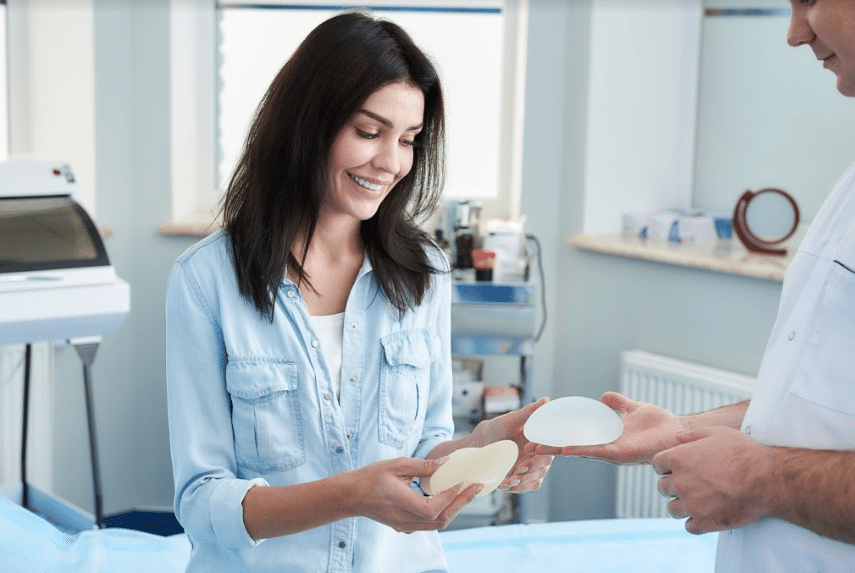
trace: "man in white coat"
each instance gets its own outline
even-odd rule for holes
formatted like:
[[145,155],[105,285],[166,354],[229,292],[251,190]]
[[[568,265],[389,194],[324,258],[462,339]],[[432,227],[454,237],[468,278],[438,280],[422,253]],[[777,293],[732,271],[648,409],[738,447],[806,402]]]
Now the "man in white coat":
[[[624,417],[624,434],[606,446],[556,448],[530,444],[526,448],[541,453],[590,457],[618,463],[650,463],[660,476],[659,491],[671,499],[668,508],[674,518],[686,518],[686,529],[693,533],[720,531],[716,567],[717,572],[855,571],[855,164],[838,181],[812,223],[787,272],[778,315],[760,367],[756,389],[752,400],[689,416],[676,416],[661,408],[608,392],[601,399]],[[836,75],[837,89],[842,95],[855,98],[855,0],[791,0],[792,15],[787,40],[791,46],[809,46],[822,65]],[[822,141],[805,141],[805,154],[821,153]]]

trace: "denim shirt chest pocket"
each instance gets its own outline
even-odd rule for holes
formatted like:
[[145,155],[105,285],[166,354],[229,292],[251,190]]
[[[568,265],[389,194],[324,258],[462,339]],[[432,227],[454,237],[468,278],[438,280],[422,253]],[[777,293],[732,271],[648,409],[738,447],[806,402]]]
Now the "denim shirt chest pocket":
[[400,449],[406,440],[419,433],[423,424],[427,407],[430,382],[431,347],[429,335],[426,330],[410,330],[389,335],[380,340],[383,355],[380,367],[379,410],[379,438],[382,443]]
[[232,404],[232,420],[237,466],[259,473],[291,469],[305,463],[305,452],[303,430],[297,392],[298,382],[297,368],[294,361],[275,359],[243,358],[230,358],[226,368],[226,383]]

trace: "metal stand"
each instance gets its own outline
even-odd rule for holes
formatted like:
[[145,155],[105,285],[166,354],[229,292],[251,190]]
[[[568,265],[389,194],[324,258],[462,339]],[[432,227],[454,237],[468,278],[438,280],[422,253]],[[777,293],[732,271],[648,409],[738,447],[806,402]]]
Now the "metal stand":
[[[101,338],[81,339],[77,341],[69,341],[75,348],[83,363],[83,377],[87,416],[94,495],[95,515],[96,526],[100,529],[103,525],[102,492],[97,447],[97,441],[94,417],[94,406],[90,376],[90,370]],[[27,343],[25,349],[23,413],[21,456],[22,506],[30,510],[30,504],[27,477],[27,447],[31,360],[31,344]]]
[[22,492],[22,506],[30,510],[29,495],[27,477],[27,447],[28,425],[29,401],[31,362],[31,344],[27,343],[25,347],[25,355],[24,370],[22,431],[21,448],[21,470]]
[[97,439],[94,418],[94,405],[91,387],[90,371],[98,346],[98,342],[82,342],[78,343],[72,342],[83,363],[83,371],[84,387],[87,411],[87,417],[94,495],[95,517],[96,525],[99,529],[103,527],[102,493],[97,445]]

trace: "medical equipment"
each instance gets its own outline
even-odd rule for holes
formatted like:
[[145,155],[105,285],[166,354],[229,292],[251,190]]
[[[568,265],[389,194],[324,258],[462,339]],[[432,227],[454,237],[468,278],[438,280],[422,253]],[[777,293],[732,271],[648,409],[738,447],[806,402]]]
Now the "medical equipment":
[[40,341],[67,341],[75,347],[82,361],[91,453],[97,523],[101,525],[101,497],[90,378],[90,370],[101,336],[114,332],[130,309],[130,289],[128,284],[118,277],[110,263],[99,231],[83,207],[79,186],[70,167],[62,162],[16,160],[0,163],[0,345],[21,343],[26,344],[24,378],[24,410],[22,436],[22,465],[23,505],[27,508],[26,452],[30,359],[30,343]]
[[130,293],[128,284],[118,278],[109,261],[98,229],[81,205],[80,191],[70,167],[66,164],[41,161],[8,161],[0,164],[0,309],[0,345],[48,340],[63,340],[108,334],[116,329],[129,310]]

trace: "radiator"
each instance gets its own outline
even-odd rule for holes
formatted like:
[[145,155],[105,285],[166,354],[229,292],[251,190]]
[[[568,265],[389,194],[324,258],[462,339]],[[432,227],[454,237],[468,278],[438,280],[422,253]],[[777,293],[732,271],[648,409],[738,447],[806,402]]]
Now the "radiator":
[[[637,350],[621,353],[620,378],[620,392],[633,399],[658,405],[680,415],[694,413],[743,400],[750,397],[756,378]],[[617,475],[616,514],[617,518],[668,517],[667,500],[656,489],[658,477],[649,465],[618,466]]]
[[[52,343],[41,342],[32,344],[31,356],[27,462],[27,481],[47,491],[52,491],[53,481],[52,460],[53,406]],[[21,439],[23,404],[24,345],[0,346],[0,485],[20,484]]]

